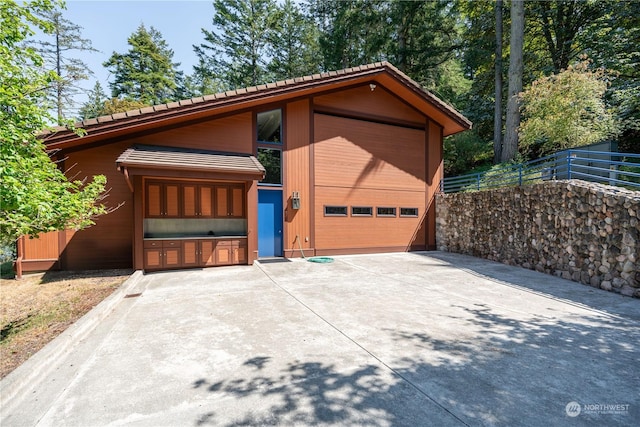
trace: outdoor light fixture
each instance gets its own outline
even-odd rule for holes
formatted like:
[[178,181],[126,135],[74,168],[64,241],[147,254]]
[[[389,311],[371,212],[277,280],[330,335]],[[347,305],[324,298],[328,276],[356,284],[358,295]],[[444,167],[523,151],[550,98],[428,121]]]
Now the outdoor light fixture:
[[371,91],[374,91],[376,88],[377,87],[376,84],[372,83],[370,83],[370,86],[369,84]]
[[297,210],[301,209],[300,208],[300,199],[299,192],[293,192],[291,197],[292,209]]

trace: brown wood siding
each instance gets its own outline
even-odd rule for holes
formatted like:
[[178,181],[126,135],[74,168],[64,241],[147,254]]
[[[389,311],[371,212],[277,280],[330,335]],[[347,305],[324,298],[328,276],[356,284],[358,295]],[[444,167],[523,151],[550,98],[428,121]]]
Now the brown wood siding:
[[133,206],[133,197],[123,174],[117,171],[115,165],[116,158],[131,144],[127,142],[121,142],[70,153],[65,163],[67,166],[76,165],[66,174],[71,176],[77,174],[77,178],[102,174],[107,178],[107,187],[110,191],[104,202],[109,208],[124,204],[113,212],[95,219],[96,225],[87,229],[76,232],[69,241],[64,250],[65,268],[71,270],[115,268],[128,268],[132,266]]
[[[107,178],[107,187],[110,191],[105,203],[112,208],[123,202],[125,204],[110,214],[98,218],[94,226],[76,233],[70,238],[62,255],[65,262],[64,268],[71,270],[113,268],[128,268],[132,266],[133,236],[133,197],[123,174],[116,170],[115,161],[122,152],[134,144],[148,144],[245,153],[252,153],[251,113],[244,113],[212,121],[175,129],[160,133],[68,153],[65,163],[67,168],[74,166],[67,175],[74,176],[78,179],[103,173]],[[31,257],[37,253],[26,247],[25,255]],[[173,212],[179,206],[169,206]]]
[[439,191],[440,182],[444,175],[443,162],[443,129],[437,123],[430,121],[428,125],[428,143],[427,166],[427,201],[428,209],[425,224],[426,224],[427,244],[428,249],[436,250],[435,227],[436,218],[435,213],[435,196]]
[[315,114],[315,133],[314,156],[315,162],[315,186],[331,186],[355,188],[379,188],[424,191],[425,179],[425,142],[424,131],[317,114]]
[[[425,246],[424,233],[419,232],[422,225],[422,217],[425,211],[425,191],[402,191],[375,189],[354,189],[317,186],[315,214],[316,222],[316,250],[377,247],[403,247],[405,251],[416,245]],[[349,206],[349,217],[330,217],[324,216],[324,205],[338,205]],[[373,208],[373,217],[350,217],[350,206],[364,206]],[[376,207],[396,207],[398,216],[394,218],[376,216]],[[399,218],[399,207],[413,207],[419,209],[419,216],[415,218]]]
[[[315,136],[314,140],[315,244],[316,253],[338,252],[351,249],[355,252],[365,252],[370,248],[392,248],[396,250],[425,249],[424,221],[426,210],[426,152],[425,131],[363,121],[316,114],[314,121]],[[324,205],[348,206],[348,217],[324,216]],[[352,206],[371,207],[374,214],[370,217],[351,216]],[[377,207],[394,207],[398,210],[395,218],[377,216]],[[399,217],[402,208],[418,208],[418,217]]]
[[[299,250],[298,242],[295,242],[296,235],[300,236],[301,245],[305,249],[311,248],[310,241],[305,241],[307,237],[311,240],[310,229],[310,214],[313,206],[310,188],[310,152],[309,141],[310,129],[309,100],[303,100],[286,105],[286,139],[287,149],[284,153],[283,166],[285,189],[288,194],[284,195],[285,206],[284,229],[284,240],[283,244],[285,252],[290,249]],[[298,192],[300,197],[300,209],[296,210],[292,209],[291,196],[293,192]]]
[[379,83],[373,92],[368,84],[356,88],[332,93],[320,96],[314,97],[314,105],[317,109],[328,108],[359,114],[365,113],[369,115],[387,119],[423,123],[425,120],[425,116],[383,88]]
[[57,259],[59,254],[59,239],[58,232],[50,232],[48,233],[42,233],[34,238],[22,237],[22,249],[24,253],[23,260],[27,261],[30,260]]
[[135,139],[132,143],[190,148],[240,153],[253,153],[252,114],[248,112],[211,121],[178,128],[163,132],[149,135]]

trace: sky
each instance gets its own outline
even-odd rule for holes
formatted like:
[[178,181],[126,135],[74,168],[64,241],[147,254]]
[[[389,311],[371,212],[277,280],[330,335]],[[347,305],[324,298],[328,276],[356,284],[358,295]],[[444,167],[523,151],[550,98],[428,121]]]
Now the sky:
[[[82,27],[82,37],[91,40],[93,47],[100,52],[71,52],[69,56],[83,60],[96,75],[80,84],[90,90],[98,80],[108,95],[110,91],[108,84],[109,72],[102,65],[114,52],[125,53],[130,49],[126,39],[143,23],[147,28],[152,26],[160,31],[168,45],[174,52],[173,61],[181,64],[179,68],[187,74],[191,74],[193,65],[197,62],[192,46],[203,42],[202,28],[212,29],[213,8],[211,0],[189,0],[185,1],[173,0],[143,0],[135,1],[113,0],[66,0],[66,10],[62,11],[64,18]],[[86,101],[86,96],[78,96],[79,103]]]

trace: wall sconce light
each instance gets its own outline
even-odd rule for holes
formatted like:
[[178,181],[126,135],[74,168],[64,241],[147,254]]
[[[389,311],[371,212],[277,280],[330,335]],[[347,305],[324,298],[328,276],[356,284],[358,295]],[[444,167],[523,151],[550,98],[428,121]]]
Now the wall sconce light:
[[376,86],[377,88],[376,84],[372,83],[371,82],[369,86],[372,92],[373,91],[376,89]]
[[293,192],[292,195],[291,199],[292,205],[292,209],[297,210],[301,209],[300,208],[300,199],[299,192]]

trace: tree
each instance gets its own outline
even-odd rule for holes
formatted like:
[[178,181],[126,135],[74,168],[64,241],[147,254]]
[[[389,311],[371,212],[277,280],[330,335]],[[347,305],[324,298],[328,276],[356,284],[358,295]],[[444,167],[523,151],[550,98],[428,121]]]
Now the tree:
[[88,99],[79,110],[79,118],[82,120],[98,117],[102,115],[104,103],[107,99],[107,95],[99,82],[96,82],[93,88],[88,95]]
[[502,21],[503,5],[503,0],[497,0],[495,6],[496,35],[495,37],[496,41],[494,66],[495,82],[495,98],[494,121],[493,145],[494,151],[494,163],[499,163],[501,159],[502,143],[502,55],[503,19]]
[[304,15],[303,11],[291,0],[286,0],[278,6],[274,14],[274,29],[269,35],[269,42],[267,46],[267,52],[271,59],[267,66],[269,73],[275,80],[279,80],[313,74],[320,71],[320,54],[318,42],[318,30],[311,19]]
[[44,61],[34,48],[24,45],[25,40],[34,34],[32,26],[47,32],[53,31],[51,25],[37,16],[54,9],[57,4],[47,0],[20,3],[10,0],[4,0],[0,5],[0,142],[0,206],[2,210],[0,217],[0,241],[5,244],[13,242],[22,235],[37,235],[42,232],[71,228],[78,229],[92,225],[96,216],[106,213],[105,205],[100,204],[106,180],[104,176],[95,176],[91,182],[76,181],[70,182],[49,158],[38,135],[53,118],[42,104],[46,96],[46,90],[53,86],[57,77],[53,71],[47,72],[42,69]]
[[89,99],[80,110],[80,119],[84,120],[101,116],[124,112],[145,107],[148,105],[136,100],[117,98],[108,99],[100,83],[96,82],[93,89],[89,94]]
[[595,143],[615,135],[617,131],[617,125],[613,113],[606,107],[603,97],[607,89],[606,76],[602,69],[590,70],[588,61],[584,61],[574,66],[569,66],[565,71],[537,80],[522,94],[523,120],[520,132],[523,152],[530,157],[543,156],[559,150]]
[[66,118],[70,115],[70,111],[75,104],[74,97],[82,91],[77,82],[87,79],[92,73],[87,64],[79,59],[69,57],[70,52],[80,52],[84,51],[97,52],[92,46],[91,40],[82,38],[81,32],[83,28],[62,17],[62,12],[57,8],[43,13],[41,18],[50,23],[52,30],[50,34],[52,41],[42,40],[35,42],[38,51],[45,61],[45,68],[56,72],[59,77],[48,92],[48,98],[53,104],[56,114],[58,124],[62,124]]
[[275,25],[274,15],[276,10],[275,0],[215,0],[213,4],[215,12],[213,19],[213,30],[202,29],[205,41],[199,45],[194,45],[194,50],[199,60],[198,64],[194,68],[195,79],[201,82],[203,88],[211,87],[224,89],[254,86],[270,80],[266,71],[267,53],[267,47],[271,33]]
[[592,25],[609,13],[618,13],[616,9],[611,9],[612,2],[604,0],[551,0],[547,1],[528,2],[527,6],[534,34],[543,39],[553,67],[553,72],[557,73],[567,68],[570,62],[576,59],[585,47],[584,42],[591,36],[584,32],[585,28]]
[[114,52],[110,58],[102,64],[114,74],[114,81],[109,84],[114,98],[122,97],[139,101],[148,105],[160,104],[175,100],[175,93],[177,85],[176,81],[179,75],[177,68],[180,63],[172,63],[173,53],[159,31],[152,27],[148,30],[142,23],[128,39],[128,43],[131,47],[127,53],[121,54]]
[[511,5],[510,57],[509,67],[507,109],[506,114],[505,137],[502,152],[502,161],[509,161],[514,159],[518,151],[518,129],[520,121],[519,98],[518,98],[523,86],[523,53],[524,31],[524,0],[512,0]]

